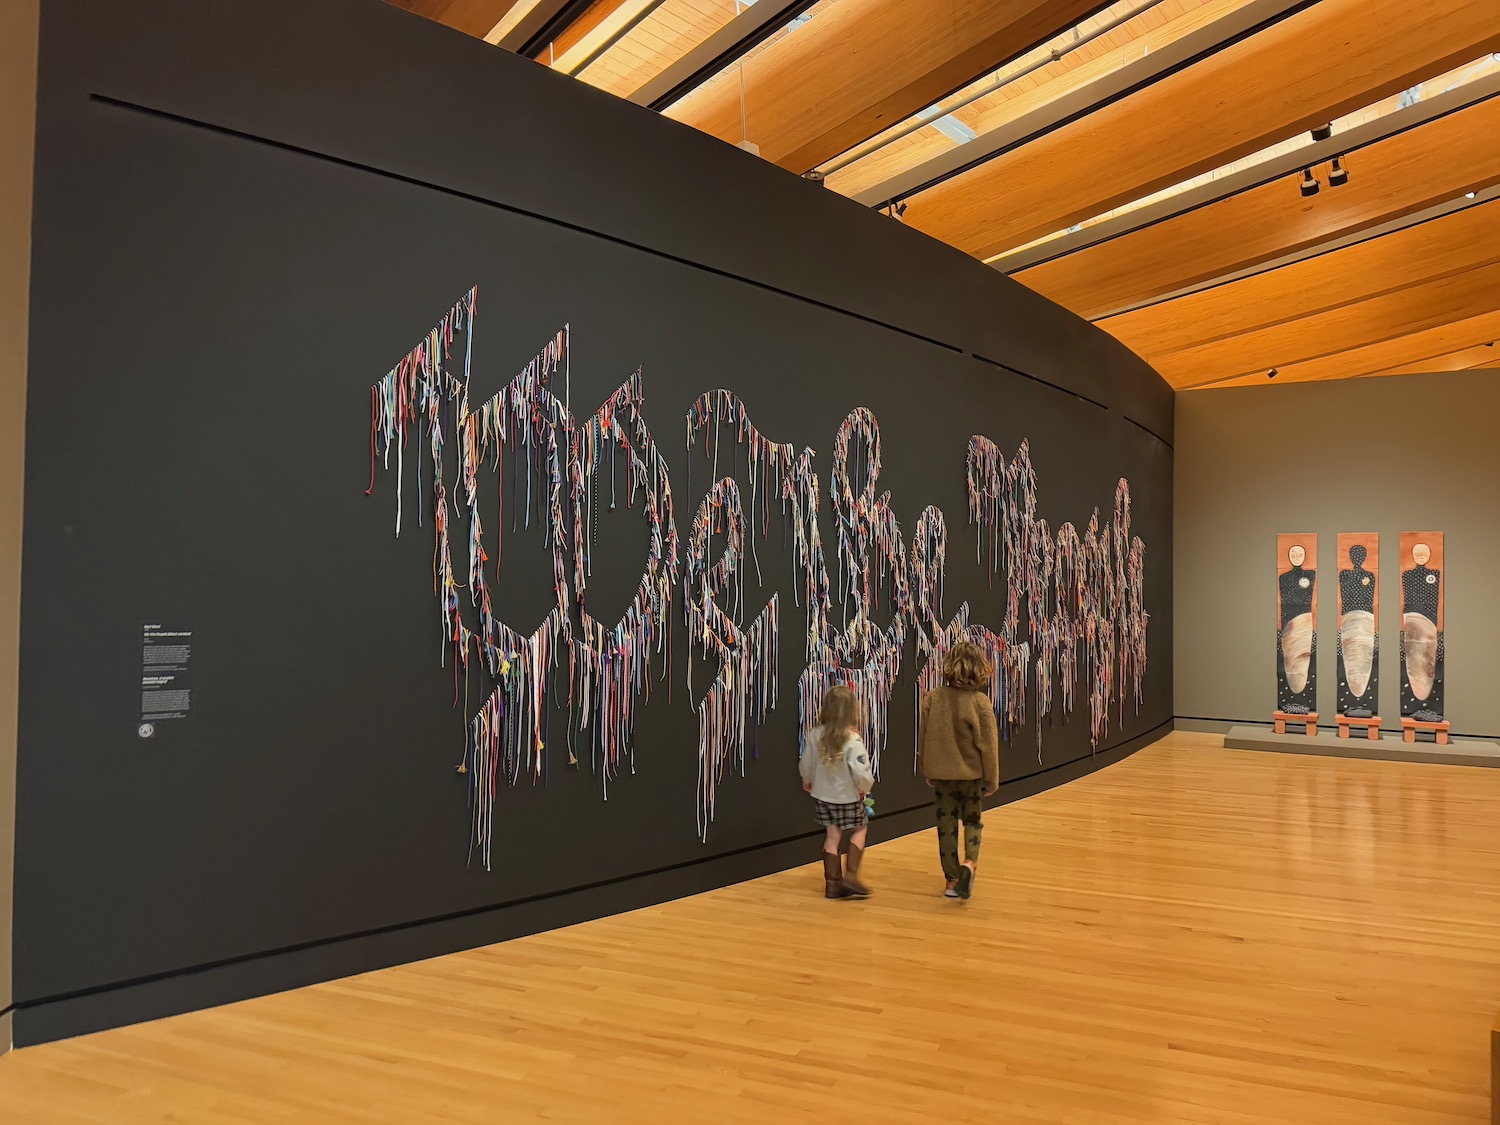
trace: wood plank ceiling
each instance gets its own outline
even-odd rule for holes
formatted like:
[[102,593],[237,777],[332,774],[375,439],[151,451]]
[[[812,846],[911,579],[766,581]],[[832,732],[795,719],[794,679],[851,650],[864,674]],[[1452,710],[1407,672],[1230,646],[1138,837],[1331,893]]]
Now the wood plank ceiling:
[[750,142],[764,159],[808,175],[982,259],[1110,331],[1181,389],[1286,382],[1500,367],[1500,3],[1436,0],[947,0],[387,0],[461,32],[515,49],[604,90],[654,107],[729,143]]

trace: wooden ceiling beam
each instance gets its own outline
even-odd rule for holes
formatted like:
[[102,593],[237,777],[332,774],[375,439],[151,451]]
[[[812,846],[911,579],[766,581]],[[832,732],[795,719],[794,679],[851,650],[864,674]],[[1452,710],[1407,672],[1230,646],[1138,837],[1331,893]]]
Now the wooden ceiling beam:
[[1386,99],[1359,112],[1360,117],[1379,107],[1384,113],[1342,130],[1325,141],[1314,141],[1231,172],[1214,174],[1199,185],[1162,197],[1155,202],[1127,210],[988,260],[991,266],[1013,276],[1028,268],[1047,263],[1212,205],[1298,172],[1305,167],[1330,163],[1334,156],[1353,153],[1486,101],[1500,92],[1500,70],[1424,98],[1411,106],[1400,107],[1400,97]]
[[[978,117],[966,112],[964,122],[979,130],[979,136],[961,145],[945,144],[941,153],[868,184],[863,181],[867,166],[879,169],[879,160],[860,162],[827,178],[828,185],[867,206],[878,207],[907,198],[978,163],[1026,143],[1158,79],[1287,14],[1306,0],[1247,0],[1187,34],[1177,35],[1171,23],[1143,31],[1127,43],[1142,56],[1122,66],[1109,54],[1028,88]],[[1189,24],[1211,9],[1206,6],[1186,11],[1179,19]],[[992,115],[1002,119],[998,125],[984,121]]]
[[588,8],[590,0],[516,0],[514,6],[504,19],[485,36],[486,41],[518,54],[534,55],[560,34]]
[[1152,364],[1173,387],[1184,388],[1254,375],[1409,335],[1496,311],[1500,306],[1500,261],[1467,271],[1282,324],[1158,357]]
[[[865,0],[828,6],[795,30],[744,61],[748,139],[759,146],[762,157],[798,173],[811,169],[941,99],[983,74],[1058,34],[1103,6],[1100,0],[947,0],[936,6],[929,0]],[[734,144],[742,139],[740,82],[711,82],[665,112],[669,116]]]
[[917,195],[911,201],[904,221],[979,257],[993,256],[1226,164],[1500,48],[1500,26],[1489,7],[1466,0],[1323,0],[1200,62]]
[[[1367,230],[1500,183],[1500,148],[1486,139],[1500,134],[1500,78],[1484,83],[1493,93],[1484,101],[1357,149],[1349,155],[1350,182],[1337,190],[1327,186],[1314,198],[1301,197],[1295,171],[1094,245],[1010,274],[1029,287],[1089,319],[1099,319],[1221,277]],[[1451,159],[1454,152],[1466,153],[1463,160]]]
[[1500,367],[1500,350],[1494,342],[1479,345],[1427,359],[1368,373],[1367,377],[1447,372]]
[[1399,231],[1255,275],[1096,322],[1146,360],[1330,310],[1500,260],[1500,199],[1493,199]]
[[741,11],[719,30],[629,95],[627,100],[663,112],[685,95],[705,82],[815,4],[818,0],[760,0]]
[[[1500,339],[1500,310],[1440,326],[1424,331],[1300,363],[1287,365],[1279,369],[1276,383],[1322,381],[1361,377],[1424,361],[1430,361],[1459,350],[1487,345]],[[1196,389],[1267,384],[1265,372],[1222,380]]]
[[387,0],[391,3],[477,38],[485,38],[521,0]]
[[576,74],[616,37],[628,33],[628,29],[659,4],[660,0],[594,0],[585,10],[536,54],[537,60],[564,73]]

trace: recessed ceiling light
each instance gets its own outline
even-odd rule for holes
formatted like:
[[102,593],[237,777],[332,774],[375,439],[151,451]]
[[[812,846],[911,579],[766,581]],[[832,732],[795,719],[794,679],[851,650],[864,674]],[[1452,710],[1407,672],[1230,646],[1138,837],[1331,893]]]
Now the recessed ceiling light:
[[1474,199],[1477,193],[1473,191],[1465,193],[1465,199]]

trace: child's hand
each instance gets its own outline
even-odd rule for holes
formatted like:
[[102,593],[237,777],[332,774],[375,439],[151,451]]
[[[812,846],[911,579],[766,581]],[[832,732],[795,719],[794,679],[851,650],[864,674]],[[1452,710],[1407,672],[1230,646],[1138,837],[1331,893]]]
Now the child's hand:
[[804,784],[804,791],[810,794],[812,788],[811,784]]

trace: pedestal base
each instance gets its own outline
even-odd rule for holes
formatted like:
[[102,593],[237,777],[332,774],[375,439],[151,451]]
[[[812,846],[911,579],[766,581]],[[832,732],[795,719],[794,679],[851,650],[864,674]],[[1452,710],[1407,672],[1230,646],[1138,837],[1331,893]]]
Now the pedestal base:
[[1379,716],[1357,717],[1352,717],[1340,714],[1336,716],[1337,730],[1338,737],[1344,739],[1351,737],[1351,728],[1363,727],[1367,740],[1379,740],[1381,736],[1380,731],[1381,720]]
[[1286,734],[1288,725],[1305,727],[1304,733],[1308,737],[1313,737],[1317,734],[1318,712],[1313,712],[1306,714],[1291,714],[1279,711],[1273,711],[1276,734]]
[[1432,722],[1403,717],[1401,721],[1402,726],[1403,742],[1414,743],[1418,732],[1429,732],[1434,735],[1436,744],[1441,745],[1447,745],[1449,741],[1450,722],[1446,720]]

